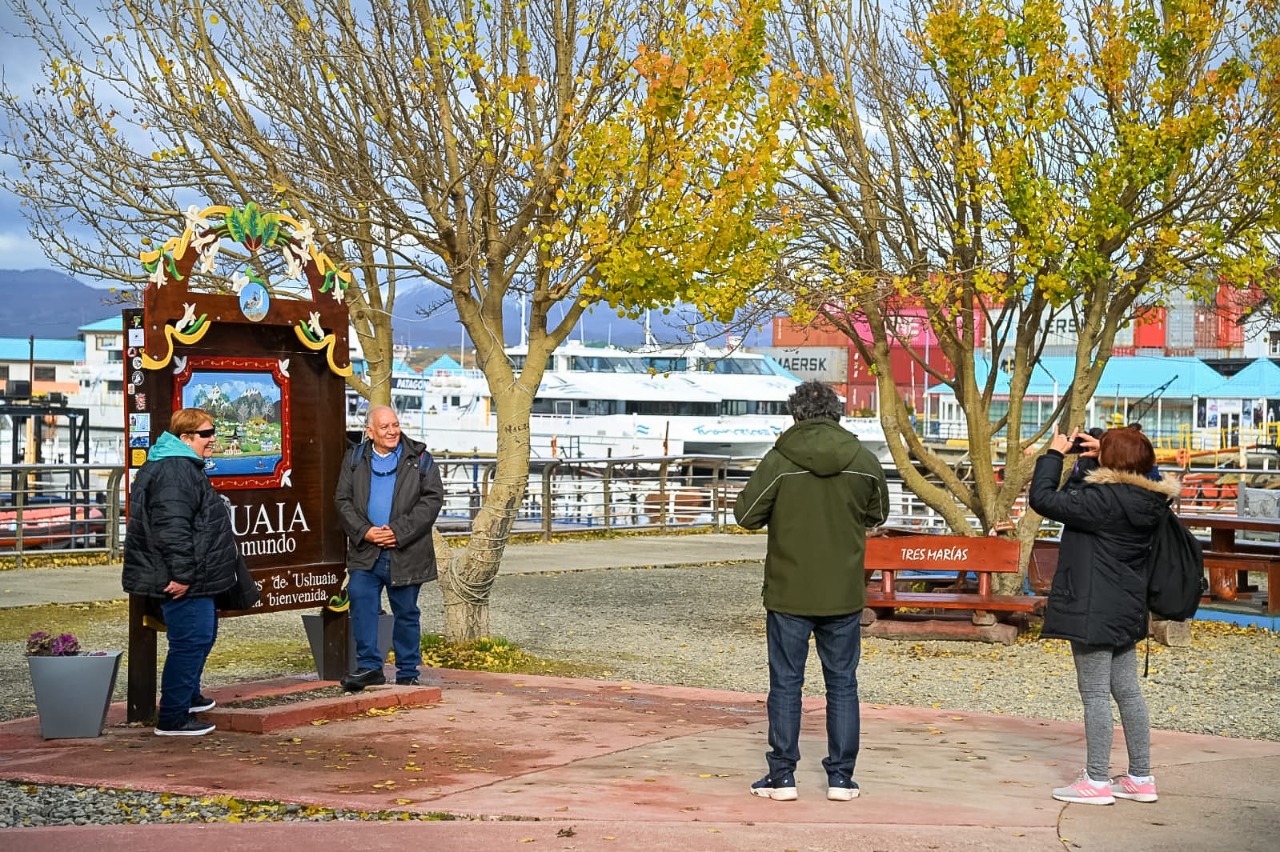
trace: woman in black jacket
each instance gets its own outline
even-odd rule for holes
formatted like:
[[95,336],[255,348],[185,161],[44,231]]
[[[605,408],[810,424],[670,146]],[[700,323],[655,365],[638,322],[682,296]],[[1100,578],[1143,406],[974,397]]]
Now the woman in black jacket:
[[[1113,804],[1117,796],[1141,802],[1157,801],[1156,785],[1150,774],[1150,736],[1147,708],[1138,683],[1136,643],[1147,635],[1147,557],[1155,529],[1179,488],[1174,480],[1156,482],[1147,477],[1155,462],[1153,446],[1141,431],[1111,428],[1098,439],[1077,432],[1068,437],[1056,432],[1047,451],[1036,462],[1028,500],[1033,510],[1064,525],[1058,561],[1044,619],[1041,637],[1066,639],[1070,642],[1084,711],[1087,754],[1086,770],[1074,784],[1052,791],[1056,800],[1099,805]],[[1129,758],[1128,773],[1110,781],[1109,765],[1113,730],[1111,697],[1118,705]],[[1077,437],[1083,439],[1084,455],[1096,456],[1100,465],[1081,480],[1070,478],[1061,488],[1064,455]]]
[[217,638],[216,596],[235,585],[238,550],[226,505],[203,472],[206,460],[212,453],[217,434],[209,413],[195,408],[175,411],[168,427],[153,446],[130,491],[130,513],[124,549],[123,588],[132,594],[161,599],[168,641],[155,734],[165,736],[198,736],[214,731],[214,725],[201,722],[191,714],[212,709],[216,702],[201,695],[200,682],[206,660]]

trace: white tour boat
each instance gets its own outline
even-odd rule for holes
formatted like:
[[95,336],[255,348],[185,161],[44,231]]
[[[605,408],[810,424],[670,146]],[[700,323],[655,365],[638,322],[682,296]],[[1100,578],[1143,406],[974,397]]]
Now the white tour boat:
[[[800,380],[762,354],[695,347],[680,349],[650,347],[634,351],[569,342],[554,352],[534,402],[531,418],[531,453],[534,458],[586,458],[679,455],[727,455],[737,457],[760,457],[792,422],[786,411],[786,400]],[[496,415],[482,372],[451,367],[422,373],[397,371],[392,377],[392,401],[407,434],[427,444],[435,452],[490,455],[496,451]],[[875,418],[846,418],[844,424],[884,461],[888,456],[882,428]],[[520,345],[506,350],[516,369],[521,368],[528,349]],[[351,405],[352,425],[358,428],[363,408]]]

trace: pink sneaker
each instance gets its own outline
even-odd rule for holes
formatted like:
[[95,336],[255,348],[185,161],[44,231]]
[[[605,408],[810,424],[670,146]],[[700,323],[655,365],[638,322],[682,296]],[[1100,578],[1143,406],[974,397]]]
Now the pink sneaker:
[[1111,786],[1112,795],[1117,798],[1122,798],[1144,803],[1156,802],[1158,798],[1156,786],[1153,777],[1145,783],[1137,783],[1132,776],[1125,774],[1112,781]]
[[1067,802],[1094,805],[1113,805],[1115,801],[1111,785],[1106,782],[1094,782],[1083,774],[1073,785],[1060,788],[1055,788],[1052,793],[1052,797],[1056,800]]

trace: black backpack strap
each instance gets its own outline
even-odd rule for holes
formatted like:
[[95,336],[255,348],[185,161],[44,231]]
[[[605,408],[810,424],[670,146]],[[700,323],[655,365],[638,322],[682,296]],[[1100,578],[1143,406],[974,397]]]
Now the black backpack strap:
[[351,448],[350,454],[349,465],[350,469],[354,471],[364,454],[364,449],[369,440],[366,439]]

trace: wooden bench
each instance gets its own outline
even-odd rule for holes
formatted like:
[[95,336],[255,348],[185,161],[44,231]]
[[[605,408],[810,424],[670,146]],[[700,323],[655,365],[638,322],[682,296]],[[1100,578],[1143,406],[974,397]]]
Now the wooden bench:
[[[992,592],[992,574],[1018,572],[1020,547],[1018,541],[1004,538],[945,535],[870,536],[867,540],[865,564],[868,580],[867,603],[862,622],[866,626],[881,618],[891,618],[898,609],[971,610],[973,625],[986,626],[995,624],[999,614],[1041,613],[1046,597],[1038,594],[999,595]],[[899,572],[954,572],[957,579],[969,573],[977,576],[977,591],[932,590],[915,592],[899,590]]]
[[1280,551],[1266,543],[1249,543],[1237,542],[1233,551],[1217,551],[1206,548],[1203,552],[1204,561],[1209,581],[1209,594],[1212,599],[1231,601],[1250,599],[1260,591],[1258,586],[1249,584],[1248,573],[1261,573],[1267,576],[1266,613],[1270,615],[1280,615]]

